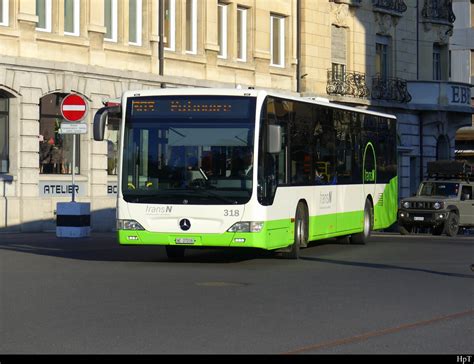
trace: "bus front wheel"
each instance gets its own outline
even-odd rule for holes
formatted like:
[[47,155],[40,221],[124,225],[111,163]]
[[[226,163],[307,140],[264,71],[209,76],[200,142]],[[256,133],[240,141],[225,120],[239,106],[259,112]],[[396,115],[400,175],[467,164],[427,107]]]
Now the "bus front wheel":
[[309,219],[307,209],[304,203],[300,202],[297,207],[295,216],[294,239],[294,243],[286,250],[282,252],[282,256],[287,259],[299,259],[300,246],[307,246],[308,242],[309,230]]
[[373,214],[372,205],[370,201],[366,200],[365,204],[364,213],[363,226],[363,230],[361,233],[353,234],[350,238],[351,244],[366,244],[370,237],[373,225]]

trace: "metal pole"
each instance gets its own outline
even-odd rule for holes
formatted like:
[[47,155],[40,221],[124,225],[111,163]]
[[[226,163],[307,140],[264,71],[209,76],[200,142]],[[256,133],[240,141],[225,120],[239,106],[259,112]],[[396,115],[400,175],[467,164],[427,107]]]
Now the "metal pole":
[[[159,75],[162,76],[164,75],[164,19],[165,15],[164,10],[164,2],[163,0],[159,0],[159,15],[158,24],[159,30],[158,28],[159,34],[158,54],[159,62]],[[166,84],[164,82],[160,82],[161,88],[166,88]]]
[[8,226],[8,202],[6,194],[6,180],[3,180],[3,185],[4,185],[3,189],[3,193],[5,201],[5,228],[9,227]]
[[296,22],[297,22],[296,39],[297,44],[296,45],[297,49],[296,50],[297,54],[296,77],[296,83],[297,93],[301,93],[301,4],[300,0],[297,0],[296,4],[297,8],[297,12],[296,13],[297,17]]
[[75,173],[76,155],[76,134],[73,134],[73,149],[72,168],[72,202],[75,202]]

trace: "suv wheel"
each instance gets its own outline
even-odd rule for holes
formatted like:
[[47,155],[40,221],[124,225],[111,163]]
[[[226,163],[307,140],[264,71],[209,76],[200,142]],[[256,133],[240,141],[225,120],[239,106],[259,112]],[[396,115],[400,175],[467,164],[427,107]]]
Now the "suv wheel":
[[456,236],[459,230],[459,216],[454,212],[450,212],[448,216],[447,220],[445,223],[445,232],[448,236],[452,237]]
[[401,235],[409,235],[412,231],[412,227],[409,226],[399,225],[399,231]]

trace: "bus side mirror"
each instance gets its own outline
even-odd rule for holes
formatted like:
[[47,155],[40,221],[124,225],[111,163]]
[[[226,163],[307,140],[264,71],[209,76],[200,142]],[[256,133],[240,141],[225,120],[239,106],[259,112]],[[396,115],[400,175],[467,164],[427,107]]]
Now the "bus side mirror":
[[275,125],[269,125],[268,128],[268,153],[273,154],[279,154],[281,150],[281,126]]
[[98,110],[94,116],[93,129],[93,136],[95,141],[102,141],[104,140],[105,128],[108,112],[108,107],[103,107]]

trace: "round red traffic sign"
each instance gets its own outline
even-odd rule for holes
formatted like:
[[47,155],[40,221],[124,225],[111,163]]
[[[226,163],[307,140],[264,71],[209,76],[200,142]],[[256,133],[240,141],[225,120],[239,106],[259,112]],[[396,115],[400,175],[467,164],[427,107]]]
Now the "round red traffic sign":
[[78,122],[85,118],[87,111],[87,104],[85,99],[81,96],[77,94],[68,94],[63,100],[61,104],[61,113],[63,117],[66,121],[73,122]]

